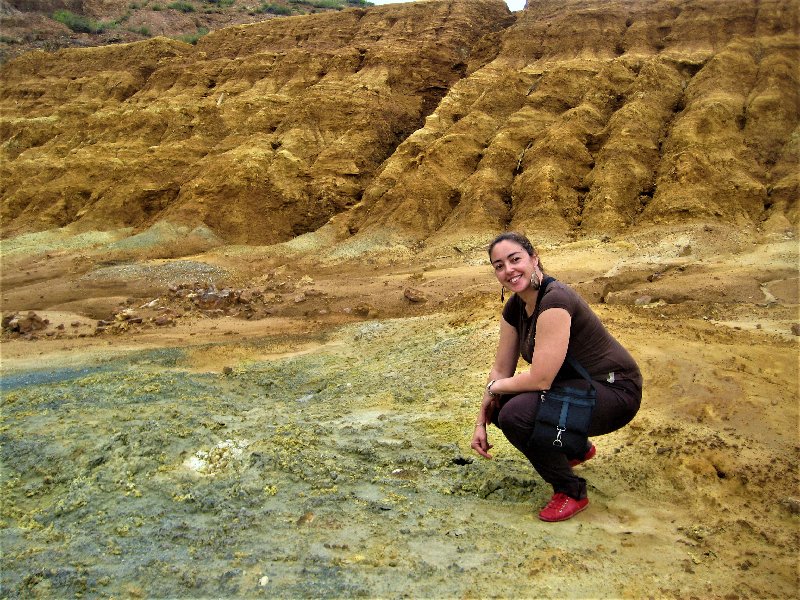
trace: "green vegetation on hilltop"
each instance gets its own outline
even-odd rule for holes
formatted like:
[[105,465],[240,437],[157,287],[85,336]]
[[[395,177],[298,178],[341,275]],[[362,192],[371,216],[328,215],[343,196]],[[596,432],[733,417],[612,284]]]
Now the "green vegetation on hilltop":
[[365,0],[287,0],[292,4],[297,4],[309,6],[313,8],[332,9],[341,10],[347,7],[360,6],[373,6],[373,3]]
[[255,13],[266,13],[278,15],[287,16],[293,14],[293,9],[285,5],[282,5],[270,3],[263,3],[260,7]]
[[65,25],[74,32],[97,34],[116,27],[118,23],[116,21],[106,22],[96,21],[87,17],[73,13],[67,10],[58,10],[53,13],[52,18],[57,21]]
[[195,32],[177,36],[174,39],[190,44],[195,45],[199,39],[209,33],[209,29],[205,27],[200,27]]
[[187,2],[181,1],[177,1],[171,3],[167,5],[167,8],[179,11],[184,13],[195,12],[195,7],[191,4]]

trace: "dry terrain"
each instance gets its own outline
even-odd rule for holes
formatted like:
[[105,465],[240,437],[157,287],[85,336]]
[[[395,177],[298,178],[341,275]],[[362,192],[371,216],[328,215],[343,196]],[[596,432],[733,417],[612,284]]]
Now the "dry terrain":
[[[24,54],[0,67],[0,199],[2,203],[0,483],[1,596],[9,598],[259,598],[353,597],[476,598],[797,598],[800,503],[798,384],[799,298],[797,1],[539,1],[512,16],[500,0],[455,0],[347,10],[220,29],[192,45],[164,38],[123,45]],[[489,428],[496,458],[485,461],[469,450],[473,422],[497,341],[500,298],[484,245],[506,227],[529,232],[549,273],[575,287],[637,360],[646,378],[642,410],[627,428],[595,440],[599,455],[579,468],[589,484],[590,508],[569,521],[550,525],[535,518],[551,491],[495,428]]]

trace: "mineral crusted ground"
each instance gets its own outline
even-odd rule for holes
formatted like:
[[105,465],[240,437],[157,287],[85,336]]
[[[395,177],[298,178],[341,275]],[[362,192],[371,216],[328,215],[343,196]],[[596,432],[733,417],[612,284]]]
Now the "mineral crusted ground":
[[[194,598],[412,597],[419,598],[796,598],[800,502],[798,423],[798,190],[797,2],[541,1],[512,17],[499,0],[472,0],[379,7],[219,30],[194,47],[161,38],[140,44],[25,55],[2,66],[0,194],[2,201],[2,412],[0,416],[0,581],[3,598]],[[489,429],[496,459],[485,462],[468,449],[472,425],[498,337],[499,290],[483,246],[504,227],[524,227],[538,245],[547,271],[575,287],[638,360],[646,380],[642,410],[629,427],[595,440],[599,455],[580,468],[589,482],[590,508],[566,523],[545,524],[535,517],[551,492],[497,430]]]
[[[443,250],[441,257],[398,264],[387,255],[362,266],[321,267],[312,260],[288,260],[265,249],[234,247],[182,261],[140,263],[135,269],[94,268],[97,252],[82,250],[83,274],[47,271],[62,251],[5,260],[4,273],[27,277],[8,290],[5,305],[34,307],[50,325],[29,335],[6,334],[3,341],[3,588],[8,597],[321,597],[646,597],[793,597],[797,583],[797,336],[796,239],[732,242],[702,231],[656,242],[586,240],[541,249],[549,270],[591,297],[603,289],[606,302],[593,307],[639,360],[647,380],[643,408],[630,427],[595,440],[600,454],[581,469],[590,483],[591,508],[566,524],[543,524],[534,516],[551,492],[494,429],[495,461],[484,461],[469,451],[472,421],[497,337],[498,298],[481,249]],[[176,295],[176,284],[201,273],[223,284],[248,281],[272,313],[223,315]],[[97,333],[96,319],[110,318],[131,306],[143,322]],[[173,324],[158,327],[150,319],[169,310]],[[413,287],[428,301],[411,303],[403,293]]]

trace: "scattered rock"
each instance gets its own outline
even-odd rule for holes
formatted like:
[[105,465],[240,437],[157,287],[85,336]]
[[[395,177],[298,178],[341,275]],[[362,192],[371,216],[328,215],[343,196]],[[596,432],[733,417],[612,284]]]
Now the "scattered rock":
[[642,306],[650,304],[653,302],[653,298],[650,296],[644,296],[637,298],[635,301],[635,305],[640,306]]
[[174,325],[174,320],[171,316],[165,315],[160,315],[153,320],[153,323],[159,327],[171,325]]
[[404,296],[409,302],[414,303],[423,303],[427,302],[426,296],[419,290],[412,288],[406,288],[404,291]]
[[360,303],[354,308],[352,312],[359,316],[366,317],[370,316],[374,316],[377,312],[372,306],[366,303]]
[[27,334],[46,329],[49,324],[48,320],[42,318],[31,310],[27,315],[21,316],[15,313],[7,316],[2,319],[2,328],[7,331],[14,333]]
[[227,288],[220,291],[219,292],[213,284],[211,286],[195,295],[194,302],[199,308],[204,309],[220,310],[227,307],[237,299],[230,289]]
[[796,336],[800,336],[800,324],[796,323],[791,326],[791,330],[792,334]]
[[114,317],[116,321],[137,321],[141,322],[141,320],[138,316],[133,310],[129,309],[123,309],[115,314]]
[[800,514],[800,499],[793,497],[788,497],[782,502],[788,509],[790,513],[795,514]]

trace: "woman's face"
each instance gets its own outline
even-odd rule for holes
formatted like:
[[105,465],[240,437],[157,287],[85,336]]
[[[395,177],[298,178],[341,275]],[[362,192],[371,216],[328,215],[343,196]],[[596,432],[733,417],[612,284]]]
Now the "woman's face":
[[491,253],[491,261],[497,280],[507,289],[517,293],[525,290],[530,286],[531,278],[535,271],[535,267],[538,261],[538,257],[529,255],[527,251],[519,244],[510,240],[503,240],[494,246]]

